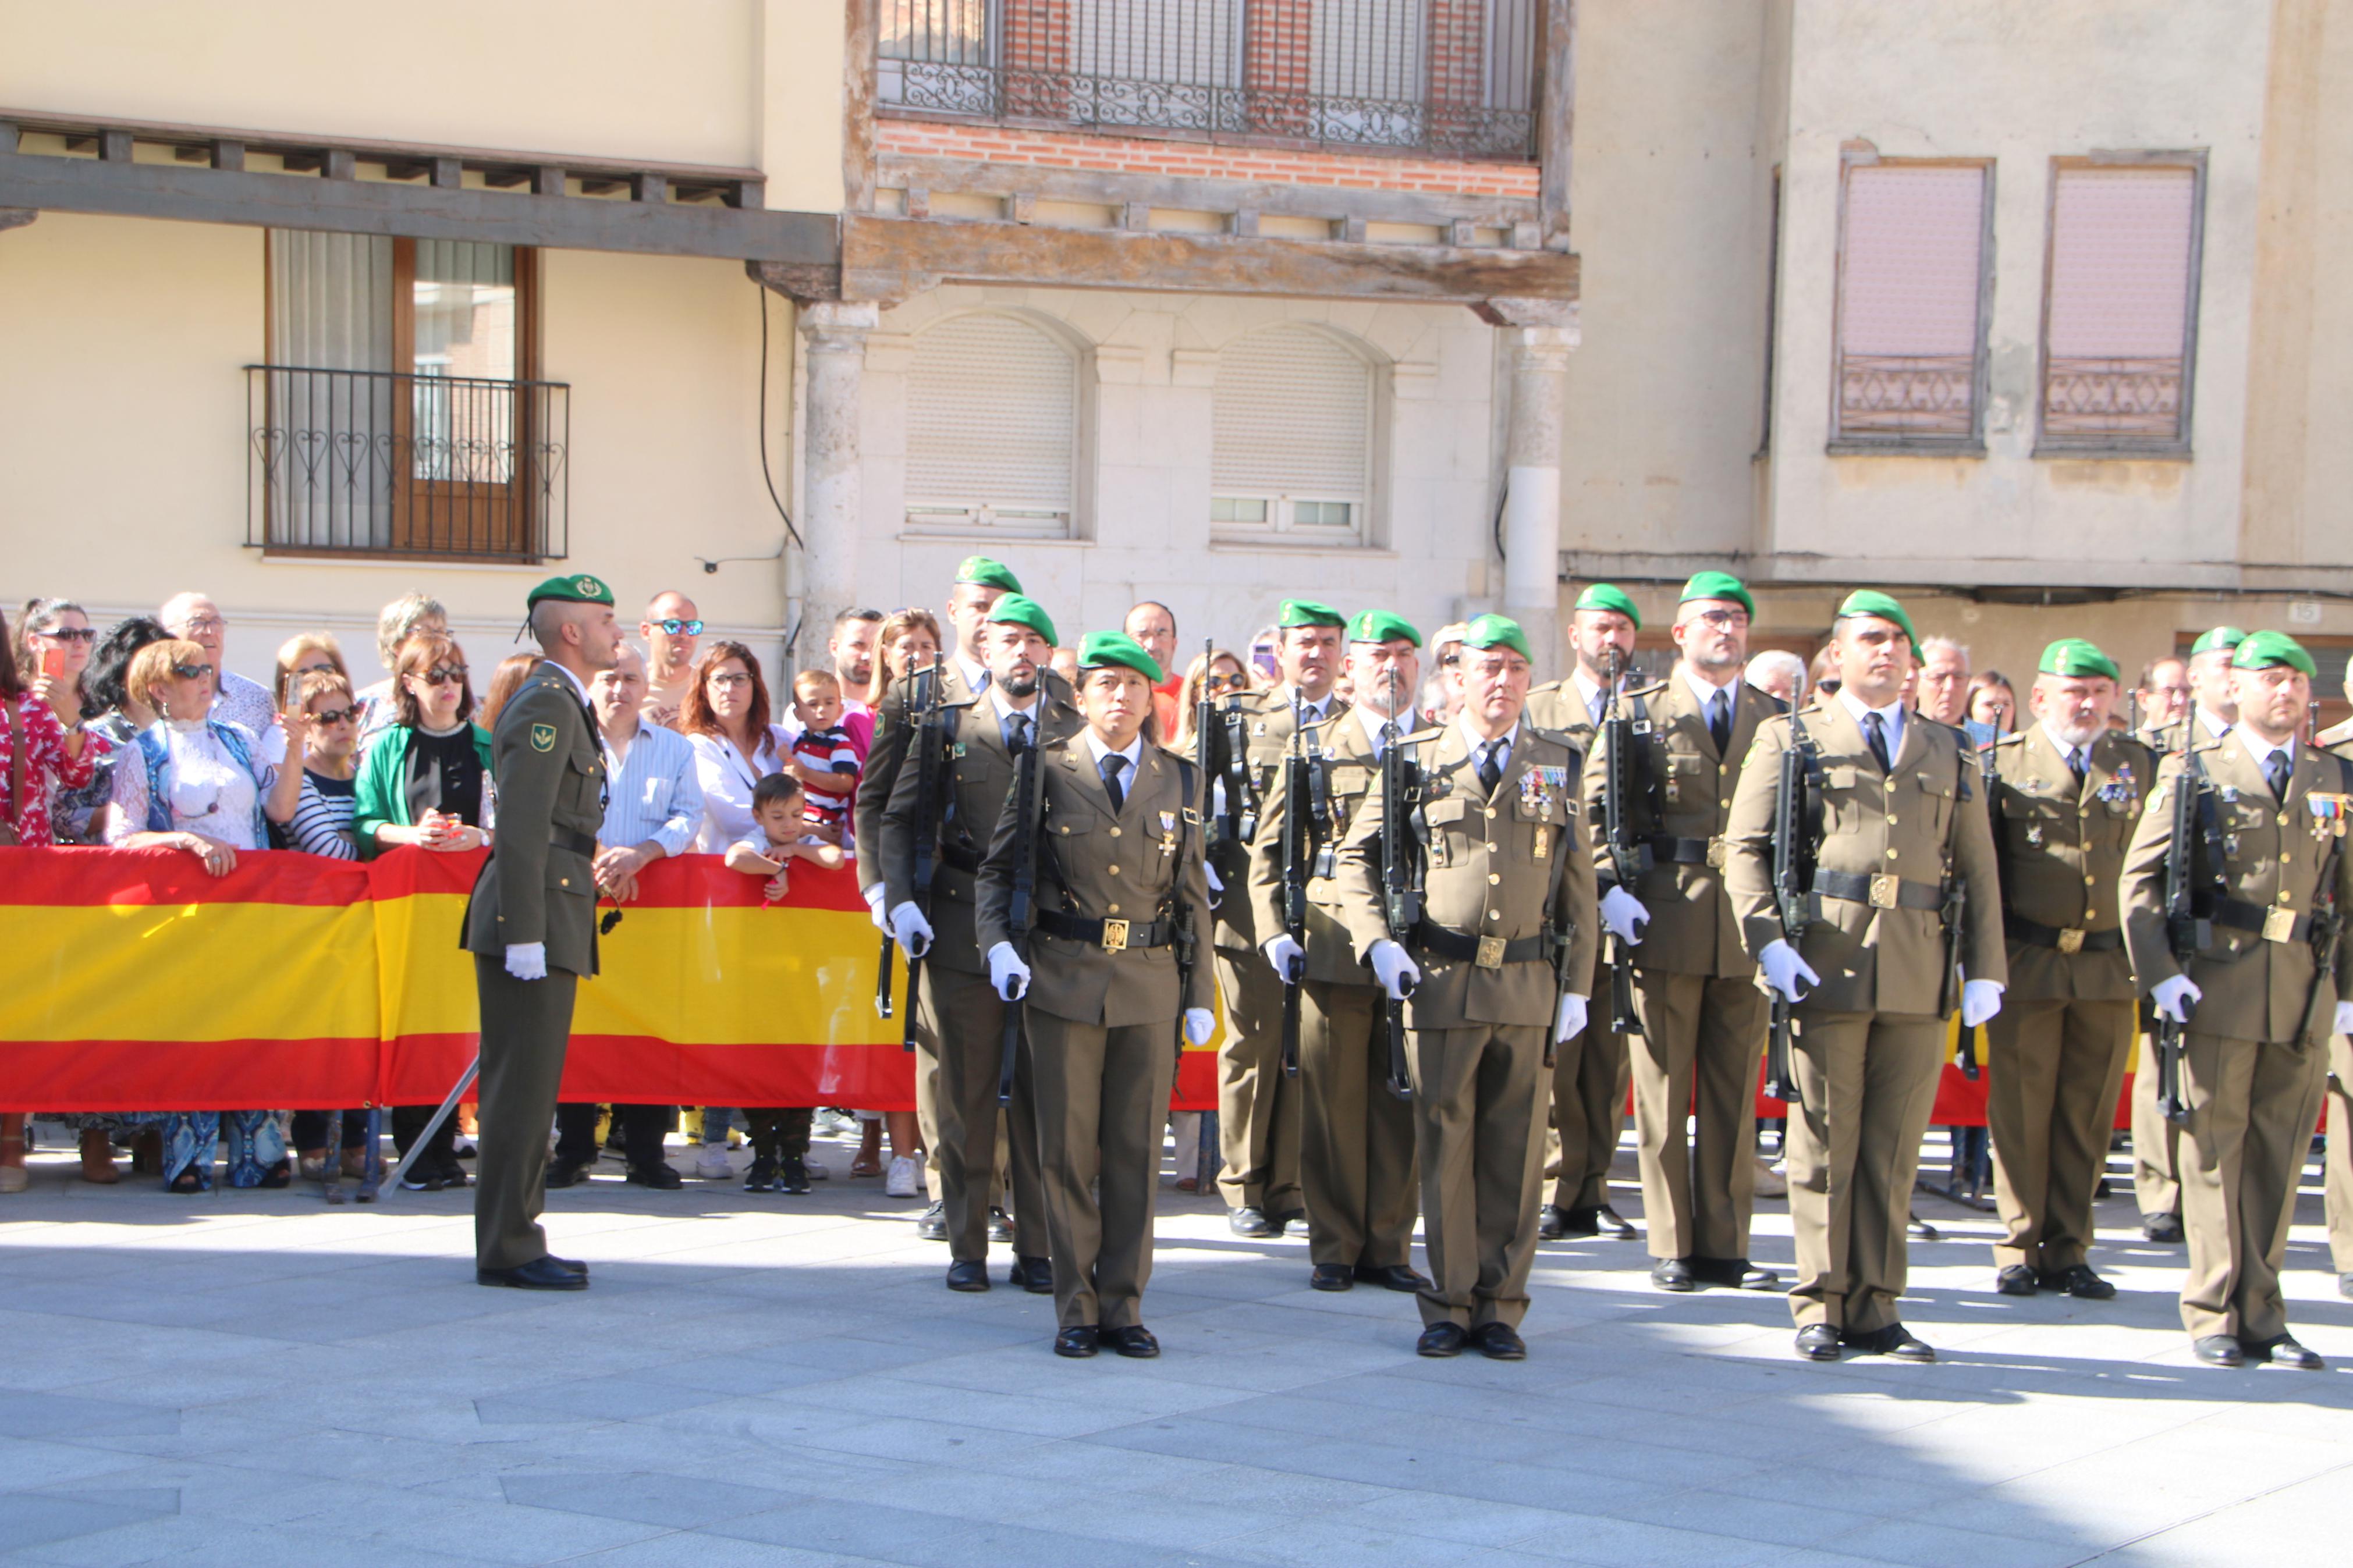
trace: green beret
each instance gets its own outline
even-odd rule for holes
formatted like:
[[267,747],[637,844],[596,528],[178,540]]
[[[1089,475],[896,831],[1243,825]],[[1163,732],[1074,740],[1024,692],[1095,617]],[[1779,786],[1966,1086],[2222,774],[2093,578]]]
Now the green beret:
[[1641,626],[1641,616],[1633,601],[1625,592],[1615,585],[1604,583],[1593,583],[1582,591],[1575,603],[1574,610],[1612,611],[1627,616],[1638,631]]
[[1904,631],[1911,644],[1915,658],[1920,657],[1917,636],[1908,614],[1897,600],[1882,591],[1863,589],[1852,592],[1840,606],[1834,618],[1840,620],[1863,616],[1885,619],[1896,625]]
[[1348,625],[1345,639],[1352,643],[1382,643],[1400,638],[1409,641],[1418,648],[1422,646],[1421,637],[1415,627],[1392,611],[1366,610],[1358,614]]
[[2041,673],[2074,678],[2104,677],[2115,680],[2121,679],[2118,666],[2092,642],[2080,638],[2063,638],[2051,643],[2042,653],[2039,667]]
[[1281,603],[1278,629],[1286,629],[1311,626],[1345,626],[1345,618],[1339,612],[1327,605],[1316,601],[1302,599],[1286,599]]
[[1679,598],[1679,604],[1699,599],[1712,599],[1738,603],[1752,618],[1757,611],[1752,595],[1740,580],[1729,574],[1719,571],[1704,571],[1692,576],[1684,585]]
[[1123,632],[1098,631],[1085,634],[1079,650],[1079,664],[1082,671],[1116,666],[1128,668],[1142,673],[1149,682],[1156,686],[1166,679],[1161,667],[1139,643]]
[[2298,669],[2309,678],[2316,676],[2316,665],[2310,654],[2288,634],[2263,629],[2245,636],[2237,642],[2232,665],[2237,669],[2257,669],[2284,665]]
[[1496,614],[1484,614],[1473,619],[1467,627],[1461,639],[1463,647],[1480,649],[1506,647],[1533,661],[1534,656],[1524,629],[1516,621]]
[[2243,642],[2249,634],[2240,628],[2225,625],[2214,627],[2198,637],[2191,647],[2190,654],[2192,658],[2215,651],[2231,651]]
[[982,555],[974,555],[966,558],[959,564],[954,581],[956,584],[971,584],[996,588],[1018,594],[1022,592],[1022,584],[1009,569],[996,560]]
[[612,607],[615,602],[610,588],[596,576],[582,574],[550,577],[530,591],[526,602],[527,609],[544,600],[596,604]]
[[1007,594],[996,601],[985,616],[985,624],[1012,624],[1023,626],[1035,632],[1051,645],[1058,641],[1053,624],[1042,606],[1033,600],[1017,592]]

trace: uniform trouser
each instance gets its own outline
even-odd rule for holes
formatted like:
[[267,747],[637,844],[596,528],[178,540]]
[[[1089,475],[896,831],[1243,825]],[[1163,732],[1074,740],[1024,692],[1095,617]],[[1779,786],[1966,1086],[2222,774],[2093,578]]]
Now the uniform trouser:
[[1409,1264],[1417,1207],[1414,1119],[1411,1105],[1388,1092],[1388,1026],[1384,994],[1378,986],[1307,981],[1302,1001],[1301,1058],[1302,1118],[1300,1181],[1311,1227],[1310,1257],[1314,1263],[1384,1268]]
[[1753,980],[1643,970],[1636,973],[1636,1005],[1645,1034],[1627,1040],[1649,1252],[1655,1258],[1746,1259],[1754,1189],[1757,1067],[1766,1041],[1767,1005]]
[[1630,1082],[1630,1054],[1627,1037],[1606,1029],[1606,1007],[1598,997],[1593,1023],[1578,1036],[1558,1046],[1551,1083],[1551,1121],[1558,1153],[1549,1203],[1562,1209],[1596,1209],[1609,1205],[1608,1175],[1617,1149]]
[[1495,1321],[1516,1327],[1528,1309],[1527,1280],[1535,1253],[1545,1144],[1544,1026],[1477,1025],[1466,1027],[1409,1030],[1409,1051],[1424,1226],[1424,1249],[1432,1285],[1418,1296],[1425,1326],[1447,1321],[1472,1329]]
[[2325,1213],[2334,1268],[2341,1274],[2353,1274],[2353,1037],[2335,1035],[2329,1042],[2327,1088],[2327,1130],[2325,1165]]
[[480,1128],[475,1207],[478,1268],[504,1269],[522,1267],[547,1255],[546,1240],[537,1220],[543,1208],[549,1129],[554,1116],[572,1018],[577,976],[553,967],[543,980],[522,981],[507,973],[502,957],[474,955],[481,1028],[478,1122]]
[[1994,1247],[1996,1268],[2020,1265],[2050,1275],[2085,1262],[2094,1230],[2094,1194],[2103,1173],[2126,1062],[2132,1046],[2135,1005],[2130,1000],[2008,1000],[1986,1026],[1988,1122],[1993,1150],[1997,1208],[2007,1233]]
[[[927,1199],[944,1204],[944,1184],[939,1121],[939,1084],[941,1069],[937,1031],[924,1013],[930,988],[921,978],[911,982],[910,994],[901,1005],[916,1009],[914,1081],[918,1133],[923,1146],[923,1173]],[[917,973],[928,976],[934,966],[924,963]]]
[[2179,1307],[2184,1326],[2194,1339],[2225,1333],[2249,1342],[2269,1340],[2288,1331],[2279,1279],[2302,1168],[2316,1124],[2325,1081],[2326,1050],[2318,1044],[2267,1044],[2189,1032],[2186,1034],[2181,1077],[2188,1114],[2181,1132],[2179,1178],[2189,1264]]
[[2179,1127],[2167,1120],[2158,1106],[2158,1074],[2152,1035],[2139,1036],[2131,1100],[2131,1136],[2134,1163],[2134,1179],[2138,1209],[2144,1215],[2180,1215],[2181,1200],[2178,1176]]
[[1944,1058],[1947,1025],[1935,1016],[1881,1013],[1812,1014],[1800,1010],[1792,1059],[1804,1109],[1790,1108],[1787,1162],[1798,1273],[1790,1293],[1794,1319],[1800,1329],[1823,1322],[1851,1333],[1872,1332],[1901,1320],[1896,1305],[1906,1280],[1909,1198]]
[[1113,1027],[1067,1020],[1031,1007],[1025,1010],[1031,1049],[1041,1179],[1059,1325],[1123,1328],[1140,1324],[1142,1295],[1150,1275],[1160,1150],[1175,1068],[1176,1019]]
[[1271,1215],[1288,1215],[1303,1208],[1300,1182],[1302,1100],[1298,1081],[1285,1077],[1281,1065],[1281,1026],[1284,985],[1260,954],[1216,951],[1216,967],[1227,1014],[1227,1031],[1219,1059],[1219,1105],[1222,1167],[1218,1183],[1227,1208],[1256,1207]]
[[[927,963],[923,970],[918,1011],[919,1051],[937,1062],[936,1134],[926,1144],[937,1152],[947,1240],[956,1261],[986,1261],[989,1214],[997,1188],[999,1116],[997,1100],[1006,1005],[985,976]],[[1005,1118],[1016,1224],[1014,1249],[1018,1257],[1046,1257],[1049,1244],[1039,1184],[1034,1090],[1027,1042],[1017,1056],[1012,1113]]]
[[[676,1115],[673,1106],[616,1104],[611,1108],[622,1135],[625,1158],[630,1170],[647,1170],[664,1163],[663,1142]],[[555,1158],[560,1162],[582,1165],[593,1163],[599,1157],[596,1136],[597,1105],[594,1102],[565,1102],[558,1105],[555,1121],[557,1134]]]

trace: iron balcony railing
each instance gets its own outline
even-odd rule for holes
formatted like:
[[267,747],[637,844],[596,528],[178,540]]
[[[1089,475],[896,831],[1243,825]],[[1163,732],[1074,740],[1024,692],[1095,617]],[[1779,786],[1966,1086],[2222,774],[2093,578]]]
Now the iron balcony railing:
[[881,0],[878,87],[881,102],[908,110],[1098,131],[1142,131],[1212,140],[1272,141],[1343,150],[1400,149],[1462,158],[1533,160],[1536,124],[1534,99],[1537,0]]
[[248,365],[248,545],[289,553],[529,560],[564,557],[568,549],[568,384],[548,382],[492,380],[387,372]]

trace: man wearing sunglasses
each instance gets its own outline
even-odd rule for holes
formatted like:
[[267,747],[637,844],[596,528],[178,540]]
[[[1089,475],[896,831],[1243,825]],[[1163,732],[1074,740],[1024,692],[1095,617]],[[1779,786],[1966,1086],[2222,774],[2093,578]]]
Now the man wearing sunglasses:
[[678,590],[660,592],[649,603],[638,629],[649,650],[645,699],[640,711],[646,723],[676,731],[688,689],[692,685],[692,668],[703,626],[694,602]]

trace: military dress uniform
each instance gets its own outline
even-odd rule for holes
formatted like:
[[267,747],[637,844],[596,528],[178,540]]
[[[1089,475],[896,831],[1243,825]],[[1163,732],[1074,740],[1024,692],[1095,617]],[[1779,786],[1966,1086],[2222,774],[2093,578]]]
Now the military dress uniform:
[[[561,666],[543,659],[497,716],[491,746],[498,813],[492,853],[480,873],[466,910],[462,946],[474,954],[480,1016],[478,1176],[475,1201],[478,1271],[505,1276],[547,1258],[545,1234],[536,1221],[543,1207],[549,1129],[555,1114],[578,978],[597,973],[594,858],[604,813],[605,774],[598,726],[581,683]],[[552,579],[531,593],[529,604],[549,599],[612,605],[609,590],[594,576]],[[543,943],[547,973],[537,980],[518,980],[505,969],[510,946]]]
[[[1577,789],[1578,753],[1566,737],[1531,726],[1524,717],[1510,736],[1491,784],[1481,777],[1489,743],[1474,741],[1461,720],[1403,738],[1424,779],[1416,837],[1427,827],[1423,923],[1398,939],[1422,976],[1404,1006],[1430,1287],[1418,1297],[1422,1322],[1481,1336],[1492,1324],[1514,1331],[1526,1313],[1544,1150],[1546,1054],[1559,1013],[1554,941],[1566,938],[1568,974],[1592,973],[1595,891],[1590,850]],[[1339,859],[1340,913],[1359,952],[1390,938],[1382,892],[1381,826],[1389,805],[1377,784],[1348,829]],[[1525,634],[1502,616],[1481,616],[1466,632],[1465,647],[1511,646],[1525,656]]]
[[[2297,742],[2277,788],[2250,750],[2259,741],[2242,724],[2195,751],[2212,794],[2214,818],[2192,858],[2200,918],[2210,922],[2211,942],[2186,971],[2200,994],[2183,1039],[2179,1174],[2189,1258],[2180,1314],[2202,1357],[2232,1365],[2240,1359],[2223,1342],[2262,1355],[2285,1342],[2289,1360],[2319,1364],[2289,1337],[2279,1277],[2303,1163],[2320,1108],[2335,1003],[2353,1000],[2353,957],[2337,942],[2328,973],[2317,968],[2314,926],[2353,906],[2353,865],[2338,835],[2353,792],[2353,764]],[[2172,836],[2172,792],[2182,785],[2186,758],[2168,756],[2126,856],[2122,891],[2128,951],[2138,983],[2151,992],[2180,973],[2168,939],[2164,868]],[[2235,663],[2245,669],[2306,654],[2281,633],[2257,633],[2240,644]]]
[[[1997,1205],[2006,1234],[1993,1247],[2000,1286],[2008,1294],[2031,1295],[2039,1286],[2099,1300],[2115,1290],[2088,1269],[2095,1189],[2105,1163],[2124,1070],[2134,1041],[2134,991],[2117,893],[2125,855],[2154,779],[2155,763],[2146,748],[2124,734],[2105,731],[2081,749],[2066,747],[2041,722],[2000,739],[1991,749],[1986,782],[2000,872],[2009,974],[2001,1012],[1986,1026],[1988,1104]],[[2044,673],[2116,677],[2116,667],[2094,648],[2054,644],[2042,661]]]

